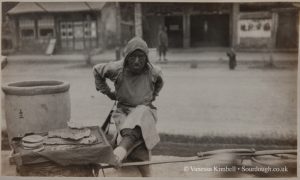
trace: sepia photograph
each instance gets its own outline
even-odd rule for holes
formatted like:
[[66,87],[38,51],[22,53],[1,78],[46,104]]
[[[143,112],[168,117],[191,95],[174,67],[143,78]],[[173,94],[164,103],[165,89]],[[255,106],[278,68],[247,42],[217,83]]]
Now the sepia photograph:
[[45,1],[1,1],[1,177],[116,177],[245,178],[290,178],[297,177],[297,87],[300,9],[300,3],[291,1],[222,2],[182,1],[173,2],[127,1],[60,1],[55,2]]

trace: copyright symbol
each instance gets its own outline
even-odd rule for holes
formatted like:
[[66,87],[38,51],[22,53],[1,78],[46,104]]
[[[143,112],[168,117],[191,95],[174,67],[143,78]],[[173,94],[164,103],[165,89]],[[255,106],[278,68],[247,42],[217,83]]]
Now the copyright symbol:
[[184,172],[185,172],[189,171],[189,167],[187,166],[184,167]]

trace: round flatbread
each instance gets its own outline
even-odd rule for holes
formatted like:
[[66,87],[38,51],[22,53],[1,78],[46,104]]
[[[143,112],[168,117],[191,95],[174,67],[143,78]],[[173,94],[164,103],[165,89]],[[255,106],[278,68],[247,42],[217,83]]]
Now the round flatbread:
[[27,147],[23,147],[23,149],[28,150],[36,150],[41,148],[45,146],[41,145],[40,146],[33,148]]
[[44,142],[32,143],[22,142],[23,147],[32,148],[36,148],[42,145],[43,143]]
[[37,143],[43,141],[43,136],[37,135],[28,135],[30,136],[26,136],[22,138],[23,143],[24,142],[31,143]]

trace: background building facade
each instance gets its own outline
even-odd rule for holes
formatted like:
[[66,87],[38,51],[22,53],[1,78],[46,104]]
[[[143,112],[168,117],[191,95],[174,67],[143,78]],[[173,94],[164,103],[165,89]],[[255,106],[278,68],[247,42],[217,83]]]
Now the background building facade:
[[234,47],[246,50],[276,49],[281,50],[296,50],[298,46],[298,8],[292,3],[181,3],[151,3],[146,2],[142,3],[128,2],[74,2],[70,3],[60,2],[21,2],[10,8],[4,16],[7,20],[2,21],[3,25],[2,48],[11,47],[19,52],[23,52],[44,53],[48,46],[51,39],[55,39],[55,47],[56,53],[64,52],[87,51],[97,48],[106,49],[125,45],[128,40],[135,36],[140,36],[144,38],[150,47],[156,47],[158,39],[157,35],[160,26],[166,26],[169,40],[169,48],[176,48],[219,47]]
[[181,47],[185,48],[194,47],[235,47],[247,49],[247,48],[254,49],[266,48],[270,47],[276,49],[285,48],[297,49],[297,44],[298,34],[297,30],[298,24],[298,9],[291,3],[203,3],[142,3],[143,12],[143,34],[145,39],[149,42],[150,46],[154,46],[158,43],[156,36],[160,25],[167,26],[168,35],[170,42],[170,47]]
[[99,47],[114,47],[117,28],[116,23],[116,8],[115,3],[93,2],[74,2],[70,3],[62,2],[21,2],[7,12],[8,17],[10,21],[10,28],[13,35],[12,43],[15,49],[22,52],[26,52],[43,53],[49,45],[50,39],[56,39],[55,49],[59,52],[79,51],[90,50]]

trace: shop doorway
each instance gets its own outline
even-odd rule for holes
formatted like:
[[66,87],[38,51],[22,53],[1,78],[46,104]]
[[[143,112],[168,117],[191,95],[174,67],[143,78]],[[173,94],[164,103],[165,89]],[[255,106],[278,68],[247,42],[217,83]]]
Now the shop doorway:
[[183,47],[183,17],[181,16],[166,16],[165,19],[165,25],[167,28],[168,39],[169,43],[169,47]]
[[61,48],[64,50],[78,50],[91,49],[97,47],[97,40],[96,25],[96,21],[62,21],[64,22],[60,22],[60,32]]
[[276,38],[276,47],[279,48],[297,48],[298,44],[298,34],[297,25],[298,17],[297,12],[280,12],[279,15],[278,22],[278,26]]
[[212,14],[214,15],[192,15],[190,21],[191,19],[191,46],[194,47],[225,47],[229,46],[229,15],[222,15],[216,14],[218,15]]

